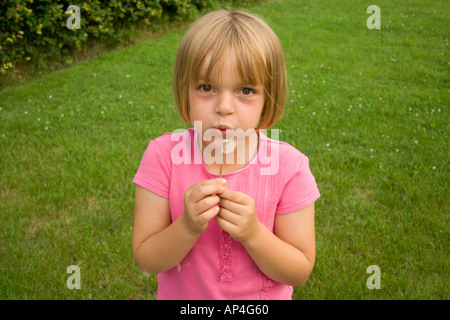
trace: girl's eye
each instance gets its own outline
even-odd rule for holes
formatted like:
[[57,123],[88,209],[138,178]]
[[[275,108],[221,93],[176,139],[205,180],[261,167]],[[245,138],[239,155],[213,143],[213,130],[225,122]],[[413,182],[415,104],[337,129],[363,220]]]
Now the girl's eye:
[[243,88],[241,91],[243,95],[247,96],[255,92],[253,89],[249,88]]
[[212,87],[209,85],[203,85],[199,86],[199,89],[204,92],[208,92],[212,91]]

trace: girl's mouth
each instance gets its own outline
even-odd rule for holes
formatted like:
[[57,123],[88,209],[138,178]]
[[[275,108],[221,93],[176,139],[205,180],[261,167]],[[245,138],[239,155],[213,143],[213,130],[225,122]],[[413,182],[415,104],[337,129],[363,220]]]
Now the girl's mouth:
[[223,137],[225,137],[227,134],[227,129],[229,134],[233,135],[234,130],[230,127],[223,125],[219,125],[221,126],[214,127],[214,129],[219,130]]

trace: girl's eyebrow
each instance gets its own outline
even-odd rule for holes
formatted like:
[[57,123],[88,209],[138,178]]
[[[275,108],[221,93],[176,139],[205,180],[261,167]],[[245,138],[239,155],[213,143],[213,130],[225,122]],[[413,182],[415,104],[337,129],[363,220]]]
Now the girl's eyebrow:
[[[249,83],[239,82],[240,83],[236,83],[235,86],[240,88],[243,87],[249,87],[253,88],[258,86],[258,84],[253,84]],[[199,76],[197,82],[205,82],[213,84],[215,82],[211,80],[212,79],[206,80],[203,76]]]

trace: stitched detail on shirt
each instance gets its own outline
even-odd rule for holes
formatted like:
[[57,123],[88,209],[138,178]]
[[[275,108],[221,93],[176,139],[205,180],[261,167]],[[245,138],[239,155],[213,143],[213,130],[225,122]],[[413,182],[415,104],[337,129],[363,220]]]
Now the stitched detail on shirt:
[[270,298],[270,294],[273,284],[272,280],[263,274],[262,273],[263,279],[263,283],[262,287],[259,292],[259,299],[262,300],[269,300]]
[[220,278],[221,282],[228,281],[232,281],[232,256],[231,258],[232,250],[232,238],[229,234],[222,230],[222,234],[220,242]]

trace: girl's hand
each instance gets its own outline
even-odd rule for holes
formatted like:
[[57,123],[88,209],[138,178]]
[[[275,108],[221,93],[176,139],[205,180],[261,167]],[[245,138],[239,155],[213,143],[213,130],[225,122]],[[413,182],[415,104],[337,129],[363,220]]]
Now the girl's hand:
[[245,242],[251,238],[256,230],[259,223],[256,213],[255,203],[252,197],[244,193],[231,190],[225,187],[225,191],[220,194],[220,209],[219,213],[215,218],[218,225],[225,231],[235,240],[241,242]]
[[193,185],[186,190],[184,196],[184,206],[185,210],[183,216],[185,222],[189,230],[193,233],[198,235],[204,232],[208,225],[210,219],[217,215],[219,209],[216,205],[220,202],[220,198],[215,194],[221,194],[224,190],[224,186],[226,182],[224,179],[212,179],[201,181]]

